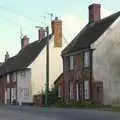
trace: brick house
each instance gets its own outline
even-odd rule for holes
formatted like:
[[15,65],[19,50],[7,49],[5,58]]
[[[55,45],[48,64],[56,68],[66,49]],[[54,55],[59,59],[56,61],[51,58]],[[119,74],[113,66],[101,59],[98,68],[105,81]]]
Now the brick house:
[[[111,44],[116,43],[116,34],[118,38],[117,39],[120,38],[119,34],[120,30],[119,30],[115,27],[119,27],[119,20],[120,12],[118,12],[107,17],[102,19],[101,18],[100,10],[101,6],[100,4],[93,4],[89,6],[89,20],[88,24],[84,27],[72,41],[62,52],[63,64],[63,69],[64,89],[65,87],[64,94],[64,99],[67,103],[72,101],[75,102],[90,100],[94,102],[107,104],[111,104],[113,103],[108,101],[108,98],[113,98],[112,96],[117,99],[118,97],[118,93],[116,96],[113,94],[107,94],[108,92],[106,91],[111,91],[111,89],[107,87],[110,82],[108,79],[109,74],[110,73],[105,70],[106,68],[107,67],[111,65],[112,64],[107,64],[107,66],[106,66],[105,62],[107,62],[107,58],[105,56],[109,55],[110,51],[111,50],[105,50],[107,51],[103,50],[108,47],[107,44],[113,45]],[[100,41],[105,41],[109,42],[106,44]],[[101,72],[102,71],[106,72],[106,75]],[[105,68],[102,68],[102,67],[104,63]],[[111,39],[111,41],[107,41],[107,39]],[[99,49],[100,45],[104,45],[101,48],[100,47]],[[119,31],[116,33],[116,29]],[[112,86],[114,87],[113,90],[116,86]]]

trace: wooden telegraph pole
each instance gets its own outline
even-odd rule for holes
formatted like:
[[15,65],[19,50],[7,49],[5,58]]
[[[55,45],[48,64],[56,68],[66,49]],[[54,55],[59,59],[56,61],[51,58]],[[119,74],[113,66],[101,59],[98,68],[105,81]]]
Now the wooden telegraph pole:
[[[46,87],[45,100],[45,104],[48,105],[48,101],[49,97],[48,99],[49,87],[49,39],[47,39],[46,53]],[[47,25],[46,30],[46,34],[48,38],[49,35],[49,28]],[[52,21],[53,14],[51,13],[47,14],[51,16],[50,17],[51,21]]]

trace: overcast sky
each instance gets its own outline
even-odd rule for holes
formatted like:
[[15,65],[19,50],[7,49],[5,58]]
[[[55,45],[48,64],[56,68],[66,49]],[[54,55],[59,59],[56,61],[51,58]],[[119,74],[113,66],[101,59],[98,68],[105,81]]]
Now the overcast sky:
[[[3,61],[6,51],[8,51],[10,55],[11,56],[15,55],[19,51],[21,46],[20,41],[20,28],[22,28],[22,31],[23,35],[28,35],[30,39],[30,42],[37,40],[37,29],[34,27],[39,25],[42,26],[46,24],[46,25],[50,22],[50,18],[47,13],[53,13],[55,17],[56,16],[60,17],[63,21],[63,34],[67,41],[70,41],[81,29],[87,22],[88,20],[88,6],[92,3],[94,2],[101,3],[102,11],[102,17],[108,16],[109,15],[120,10],[120,0],[0,0],[0,61]],[[45,23],[44,20],[42,16],[47,16],[46,21]]]

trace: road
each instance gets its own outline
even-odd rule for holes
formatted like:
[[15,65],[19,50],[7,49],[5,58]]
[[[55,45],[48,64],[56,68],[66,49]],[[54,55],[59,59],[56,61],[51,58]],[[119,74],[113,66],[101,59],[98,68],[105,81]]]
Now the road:
[[22,107],[10,106],[6,106],[0,105],[0,120],[120,120],[120,113],[114,112],[108,112],[102,111],[90,110],[74,109],[67,109],[63,108],[65,109],[57,108],[43,108],[27,107]]

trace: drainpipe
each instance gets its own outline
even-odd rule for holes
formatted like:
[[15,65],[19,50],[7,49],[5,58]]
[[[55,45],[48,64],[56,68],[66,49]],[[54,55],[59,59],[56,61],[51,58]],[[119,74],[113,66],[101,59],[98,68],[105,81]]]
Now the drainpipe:
[[93,53],[92,55],[92,49],[90,49],[90,100],[92,100],[92,57]]
[[[47,38],[47,42],[46,51],[46,87],[45,100],[45,104],[48,105],[48,100],[49,86],[49,39]],[[47,37],[50,36],[49,35],[49,27],[47,25],[46,29]]]
[[90,49],[90,100],[93,100],[93,87],[92,89],[93,85],[92,87],[93,83],[93,51],[96,49]]

